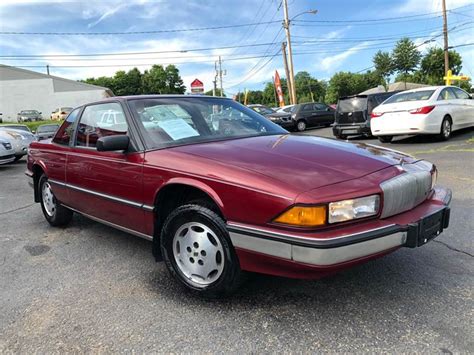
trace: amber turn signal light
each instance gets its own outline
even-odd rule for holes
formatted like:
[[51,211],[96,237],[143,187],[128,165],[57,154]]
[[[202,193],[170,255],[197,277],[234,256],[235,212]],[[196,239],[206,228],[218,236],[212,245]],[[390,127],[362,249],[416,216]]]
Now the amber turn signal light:
[[275,222],[283,224],[295,226],[310,227],[318,226],[326,224],[326,206],[294,206],[277,217],[274,221]]

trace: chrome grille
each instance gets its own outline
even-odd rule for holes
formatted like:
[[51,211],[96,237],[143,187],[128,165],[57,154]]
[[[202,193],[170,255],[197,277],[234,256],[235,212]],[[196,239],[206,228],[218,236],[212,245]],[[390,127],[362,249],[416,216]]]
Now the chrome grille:
[[403,165],[404,173],[381,183],[380,186],[384,195],[384,203],[381,218],[388,217],[412,209],[424,201],[427,197],[431,189],[433,165],[424,161],[421,161],[416,163]]

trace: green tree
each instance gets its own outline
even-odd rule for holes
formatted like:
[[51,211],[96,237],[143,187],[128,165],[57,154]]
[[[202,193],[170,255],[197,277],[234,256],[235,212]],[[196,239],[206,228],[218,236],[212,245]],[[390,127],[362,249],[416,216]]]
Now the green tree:
[[323,101],[326,93],[326,88],[324,84],[311,76],[308,72],[304,71],[300,71],[295,76],[295,83],[298,101],[299,102],[308,102]]
[[[440,48],[431,47],[423,57],[421,61],[420,70],[424,82],[431,85],[442,85],[444,82],[444,50]],[[454,75],[458,75],[461,71],[462,65],[462,58],[460,54],[455,51],[448,51],[449,61],[449,66],[452,71]]]
[[129,70],[126,75],[127,77],[127,95],[138,95],[142,93],[142,73],[136,68],[132,68],[134,69]]
[[388,90],[388,85],[390,80],[390,76],[394,73],[394,66],[392,58],[390,55],[390,53],[379,50],[373,57],[373,62],[375,67],[375,71],[379,73],[383,77],[385,89]]
[[186,88],[180,75],[177,67],[173,65],[169,65],[165,68],[166,78],[166,88],[164,93],[171,94],[184,94],[186,90]]
[[363,74],[347,72],[339,72],[333,75],[329,81],[327,89],[326,98],[325,103],[336,103],[339,97],[345,96],[354,95],[382,84],[383,80],[382,76],[377,71],[369,71]]
[[409,73],[415,71],[420,62],[421,54],[418,50],[416,44],[408,38],[401,38],[396,44],[393,50],[392,55],[394,70],[398,72],[399,74],[403,74],[402,78],[407,78]]

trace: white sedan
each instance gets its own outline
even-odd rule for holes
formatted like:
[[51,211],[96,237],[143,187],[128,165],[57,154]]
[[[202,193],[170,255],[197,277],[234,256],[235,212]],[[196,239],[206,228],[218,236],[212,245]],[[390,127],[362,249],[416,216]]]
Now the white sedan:
[[474,101],[468,93],[458,87],[450,86],[434,86],[404,91],[390,97],[372,111],[371,118],[371,129],[372,135],[377,136],[381,142],[387,143],[392,141],[393,136],[400,135],[431,134],[438,135],[440,139],[445,140],[449,139],[452,131],[468,127],[474,126]]

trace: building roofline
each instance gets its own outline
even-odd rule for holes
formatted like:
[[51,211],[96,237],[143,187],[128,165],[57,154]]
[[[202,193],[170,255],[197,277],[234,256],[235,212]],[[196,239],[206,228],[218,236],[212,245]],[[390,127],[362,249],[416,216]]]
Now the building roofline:
[[98,89],[102,89],[108,91],[113,94],[112,90],[106,87],[85,83],[85,82],[68,79],[52,75],[50,75],[34,71],[21,68],[13,66],[6,65],[4,64],[0,64],[0,67],[2,67],[21,72],[30,73],[46,78],[49,78],[57,80],[79,84],[86,86],[93,87]]

